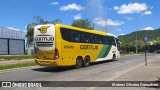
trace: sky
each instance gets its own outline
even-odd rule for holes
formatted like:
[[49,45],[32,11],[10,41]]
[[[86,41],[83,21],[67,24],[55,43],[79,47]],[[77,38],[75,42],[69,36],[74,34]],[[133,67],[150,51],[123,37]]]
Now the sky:
[[73,21],[73,20],[80,19],[89,19],[89,21],[94,22],[94,28],[97,30],[103,31],[114,34],[117,36],[121,35],[125,35],[138,30],[152,30],[160,28],[160,1],[158,0],[0,0],[0,27],[12,28],[13,29],[22,31],[26,31],[26,28],[28,24],[34,22],[33,17],[35,16],[39,16],[45,20],[50,21],[57,19],[61,19],[63,24],[67,25],[71,25]]

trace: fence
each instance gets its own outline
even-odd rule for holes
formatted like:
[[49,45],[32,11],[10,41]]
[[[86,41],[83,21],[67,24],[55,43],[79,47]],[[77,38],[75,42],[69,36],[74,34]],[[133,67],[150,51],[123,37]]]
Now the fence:
[[19,54],[17,55],[21,54],[25,54],[25,40],[23,39],[14,39],[0,38],[0,55],[14,55]]

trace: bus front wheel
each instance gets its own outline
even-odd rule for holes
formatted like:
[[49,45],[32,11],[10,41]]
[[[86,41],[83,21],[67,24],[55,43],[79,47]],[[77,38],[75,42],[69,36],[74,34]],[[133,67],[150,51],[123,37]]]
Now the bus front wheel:
[[90,65],[90,59],[87,55],[87,58],[86,56],[83,62],[83,66],[86,67]]
[[117,60],[116,59],[116,55],[114,54],[112,58],[113,61]]
[[82,67],[82,58],[81,57],[77,57],[75,67],[76,68],[78,69]]

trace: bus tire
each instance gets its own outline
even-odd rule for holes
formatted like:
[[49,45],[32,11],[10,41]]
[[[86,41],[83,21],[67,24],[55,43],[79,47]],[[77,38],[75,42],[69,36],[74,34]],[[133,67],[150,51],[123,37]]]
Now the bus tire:
[[113,54],[112,60],[115,61],[116,59],[116,54]]
[[78,69],[82,67],[82,58],[81,57],[77,57],[76,61],[75,68]]
[[83,61],[83,65],[84,67],[88,67],[90,64],[90,57],[86,56],[84,60]]

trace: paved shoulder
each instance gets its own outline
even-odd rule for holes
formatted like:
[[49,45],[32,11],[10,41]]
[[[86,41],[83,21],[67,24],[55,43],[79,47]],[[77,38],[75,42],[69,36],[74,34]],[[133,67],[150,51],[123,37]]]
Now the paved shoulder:
[[[156,81],[154,82],[159,81],[160,83],[160,55],[156,57],[156,59],[155,57],[153,61],[149,62],[147,66],[143,65],[126,73],[123,74],[118,77],[113,79],[112,81]],[[160,85],[159,87],[119,87],[121,88],[117,87],[112,87],[100,88],[96,87],[94,88],[90,88],[90,90],[107,90],[105,89],[112,90],[158,90],[160,89]]]
[[26,59],[22,60],[14,60],[4,61],[0,61],[0,65],[3,65],[14,64],[27,62],[34,62],[34,59]]

